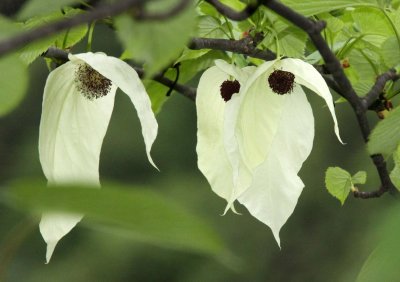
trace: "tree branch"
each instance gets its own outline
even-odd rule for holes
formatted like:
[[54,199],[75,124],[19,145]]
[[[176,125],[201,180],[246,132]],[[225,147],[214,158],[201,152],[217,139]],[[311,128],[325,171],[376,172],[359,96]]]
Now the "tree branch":
[[146,0],[122,0],[109,5],[100,6],[87,13],[77,15],[73,17],[56,22],[36,28],[36,29],[27,31],[15,36],[0,43],[0,56],[22,47],[31,42],[48,36],[58,32],[62,30],[78,26],[82,24],[105,18],[110,16],[114,16],[125,12],[131,8],[146,2]]
[[228,18],[233,20],[236,21],[241,21],[246,19],[249,17],[256,11],[260,4],[259,1],[254,2],[247,5],[242,11],[238,12],[223,4],[217,0],[207,0],[205,1],[209,3],[212,5],[216,8],[218,12],[222,14]]
[[42,54],[42,57],[51,58],[51,59],[55,59],[62,62],[63,63],[67,62],[69,60],[68,56],[68,52],[64,51],[64,50],[53,47],[50,47],[47,51]]

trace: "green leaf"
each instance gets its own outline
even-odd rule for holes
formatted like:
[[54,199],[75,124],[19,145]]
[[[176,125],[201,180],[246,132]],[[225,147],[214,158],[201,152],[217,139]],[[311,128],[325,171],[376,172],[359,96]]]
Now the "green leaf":
[[[53,46],[64,49],[70,48],[84,38],[88,30],[88,25],[83,25],[62,32],[52,36],[31,43],[22,48],[20,52],[21,59],[27,64],[31,63],[42,54],[51,46]],[[78,9],[67,9],[64,14],[60,12],[55,12],[44,17],[36,17],[29,20],[22,27],[26,30],[30,30],[65,18],[71,17],[77,14],[82,13],[82,11]]]
[[18,15],[18,18],[23,19],[27,19],[32,17],[35,16],[45,15],[55,11],[60,11],[63,6],[65,6],[76,3],[81,2],[78,0],[56,0],[58,1],[50,0],[28,0],[30,1],[26,1],[26,3],[21,10]]
[[79,187],[54,187],[46,188],[44,184],[36,182],[20,182],[15,184],[4,193],[6,203],[18,209],[36,213],[40,213],[49,211],[78,213],[85,215],[85,220],[81,223],[102,225],[109,230],[115,229],[117,234],[124,230],[124,234],[136,240],[160,246],[215,256],[225,256],[227,252],[220,237],[206,222],[172,200],[157,193],[152,192],[148,189],[144,189],[116,184],[105,184],[102,189]]
[[357,277],[356,282],[396,281],[399,281],[400,271],[398,266],[400,250],[399,238],[400,234],[400,222],[399,218],[400,210],[398,203],[395,203],[396,205],[389,209],[383,214],[379,214],[379,219],[373,227],[371,231],[366,233],[368,239],[362,238],[366,242],[365,246],[372,246],[374,249],[365,261]]
[[400,142],[400,132],[399,128],[400,120],[400,107],[398,107],[393,110],[389,112],[388,116],[383,120],[379,122],[373,130],[369,138],[368,146],[368,150],[370,154],[384,154],[386,158],[393,153],[396,149]]
[[367,175],[365,171],[361,171],[357,172],[355,175],[354,174],[351,178],[353,184],[365,184],[366,182]]
[[367,6],[378,6],[375,0],[328,0],[324,1],[318,0],[319,1],[313,0],[306,0],[302,1],[294,0],[283,0],[282,2],[297,12],[306,16],[310,16],[318,14],[348,7]]
[[393,169],[390,174],[391,181],[392,181],[395,187],[399,190],[400,190],[400,146],[398,146],[396,151],[394,152],[393,157],[394,163],[395,165]]
[[307,37],[306,33],[295,27],[289,27],[282,32],[278,34],[279,41],[282,54],[289,57],[300,57],[300,58],[304,56],[305,47],[306,45]]
[[184,61],[196,59],[201,57],[211,51],[210,50],[210,49],[192,50],[187,48],[185,48],[181,55],[177,60],[175,63],[176,63]]
[[0,117],[1,117],[7,114],[17,107],[22,100],[26,92],[28,83],[28,73],[26,65],[19,59],[17,55],[13,54],[5,57],[0,58],[0,101]]
[[226,37],[226,33],[225,33],[221,23],[219,20],[213,17],[209,16],[200,16],[197,28],[197,33],[198,37],[215,38],[224,38]]
[[[368,7],[361,7],[363,8],[358,8],[351,13],[355,25],[358,30],[365,34],[370,35],[380,35],[383,39],[386,37],[394,34],[393,28],[389,21],[383,12],[379,9]],[[370,41],[367,38],[366,41]]]
[[398,42],[396,37],[392,36],[387,38],[385,42],[382,44],[381,53],[384,61],[387,67],[391,68],[396,65],[400,64],[400,50]]
[[398,240],[394,240],[393,238],[389,238],[392,240],[385,240],[379,243],[379,244],[370,255],[363,265],[361,270],[357,278],[356,282],[365,282],[388,281],[397,281],[399,277],[400,273],[398,266],[398,259],[400,251]]
[[355,90],[360,97],[364,96],[370,90],[373,85],[377,75],[375,69],[378,58],[379,59],[378,55],[374,52],[366,48],[362,49],[355,49],[355,48],[349,52],[347,58],[351,67],[345,69],[345,73],[349,78],[352,83]]
[[151,80],[144,80],[144,85],[149,96],[151,101],[153,113],[157,114],[161,111],[162,107],[169,97],[165,96],[168,91],[170,89],[166,86],[155,81]]
[[343,21],[340,18],[332,16],[331,14],[327,13],[325,14],[324,15],[323,20],[325,20],[327,24],[327,28],[334,36],[335,34],[336,33],[340,33],[344,27],[345,26]]
[[196,14],[194,9],[191,5],[179,14],[166,20],[161,21],[135,21],[127,15],[120,16],[116,20],[116,25],[118,29],[117,33],[119,38],[125,47],[132,55],[137,60],[145,61],[146,76],[150,76],[174,61],[179,55],[187,44],[196,25]]
[[[86,35],[89,29],[87,24],[70,29],[69,29],[64,33],[63,38],[63,46],[60,47],[64,48],[69,49],[82,40]],[[65,9],[65,12],[64,17],[66,18],[70,18],[83,13],[83,11],[79,9]]]
[[398,8],[395,9],[397,10],[392,10],[386,11],[393,23],[393,24],[396,28],[399,33],[400,31],[400,9]]
[[239,11],[243,10],[246,6],[246,4],[245,4],[239,0],[220,0],[221,3],[227,6],[232,8],[237,11]]
[[199,12],[200,15],[206,15],[211,16],[215,18],[219,18],[220,14],[218,12],[215,8],[215,7],[208,3],[209,2],[201,1],[197,6],[197,8]]
[[343,205],[352,187],[353,187],[351,174],[346,171],[338,167],[329,167],[326,172],[325,179],[326,188],[330,194],[338,199],[341,203]]
[[180,76],[179,83],[185,83],[191,79],[197,74],[201,71],[206,69],[214,65],[214,61],[218,59],[228,59],[227,55],[223,52],[221,51],[211,50],[211,51],[200,57],[192,60],[188,60],[181,62],[180,71]]

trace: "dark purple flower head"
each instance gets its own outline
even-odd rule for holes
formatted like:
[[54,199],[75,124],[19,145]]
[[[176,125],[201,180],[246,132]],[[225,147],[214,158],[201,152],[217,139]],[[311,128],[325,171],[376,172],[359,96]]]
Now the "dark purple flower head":
[[286,71],[278,70],[274,70],[270,75],[268,78],[268,82],[271,89],[276,93],[280,95],[282,95],[290,93],[293,91],[295,77],[293,73]]
[[223,82],[220,87],[220,91],[221,95],[225,102],[229,101],[234,93],[239,93],[240,89],[240,84],[237,80],[231,81],[227,80]]

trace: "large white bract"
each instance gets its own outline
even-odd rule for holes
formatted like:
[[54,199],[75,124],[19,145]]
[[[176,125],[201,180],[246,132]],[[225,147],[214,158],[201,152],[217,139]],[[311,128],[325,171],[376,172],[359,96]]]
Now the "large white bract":
[[[102,143],[111,117],[117,87],[128,95],[136,109],[140,121],[147,154],[150,163],[155,166],[150,155],[150,149],[157,135],[158,125],[151,107],[151,103],[143,85],[135,70],[126,63],[116,58],[108,56],[102,53],[84,53],[69,56],[70,61],[62,65],[50,73],[46,82],[44,93],[39,138],[39,154],[43,171],[50,185],[82,184],[95,187],[100,187],[99,174],[99,160]],[[48,263],[59,240],[69,232],[81,220],[82,215],[76,214],[54,213],[44,213],[40,223],[40,231],[47,245],[46,260]],[[90,99],[90,89],[102,88],[96,85],[97,81],[91,81],[94,76],[92,72],[87,78],[83,77],[85,69],[97,72],[97,78],[102,77],[108,84],[106,88],[98,90],[105,96]],[[87,87],[83,84],[88,83]]]
[[[313,66],[298,59],[283,59],[263,63],[258,67],[248,67],[241,69],[220,60],[215,62],[216,66],[210,68],[204,72],[199,83],[196,102],[198,122],[197,142],[198,166],[210,184],[213,191],[228,202],[225,212],[230,208],[234,210],[233,203],[237,200],[247,208],[252,215],[270,227],[279,246],[280,244],[279,231],[292,213],[304,186],[298,175],[300,168],[311,152],[314,135],[314,119],[310,105],[301,86],[307,87],[325,100],[334,121],[334,131],[341,142],[331,94],[323,78]],[[291,73],[294,77],[293,88],[284,95],[276,93],[271,89],[268,79],[275,70]],[[239,93],[235,94],[226,102],[221,98],[220,87],[225,80],[236,80],[241,84]]]

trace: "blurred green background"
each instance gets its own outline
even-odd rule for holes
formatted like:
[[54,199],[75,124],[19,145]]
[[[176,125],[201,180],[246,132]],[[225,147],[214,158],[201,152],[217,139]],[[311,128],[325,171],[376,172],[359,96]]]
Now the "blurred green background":
[[[101,179],[143,186],[165,195],[204,219],[223,239],[228,247],[241,261],[236,265],[229,267],[213,258],[154,246],[130,240],[116,234],[99,232],[80,224],[60,242],[50,263],[45,265],[45,247],[36,224],[27,219],[27,215],[4,206],[0,205],[0,250],[7,251],[7,262],[0,266],[0,280],[9,281],[231,281],[354,281],[364,261],[377,244],[371,236],[377,232],[381,219],[395,202],[393,197],[386,195],[380,199],[361,200],[350,197],[343,207],[327,193],[324,184],[324,174],[328,166],[339,166],[353,173],[364,169],[368,174],[367,188],[376,189],[379,184],[376,173],[366,151],[353,113],[347,104],[338,104],[336,108],[342,138],[347,144],[342,146],[335,137],[331,117],[322,100],[312,93],[308,97],[312,105],[316,122],[316,132],[313,151],[300,172],[305,187],[294,213],[281,231],[282,250],[278,248],[269,228],[250,216],[243,206],[237,205],[242,215],[228,214],[221,217],[226,203],[213,193],[206,180],[197,168],[195,148],[196,144],[196,120],[195,103],[174,92],[158,116],[159,134],[152,151],[153,158],[161,171],[156,171],[147,161],[137,116],[127,96],[119,92],[108,132],[104,142],[100,166]],[[48,72],[44,62],[39,60],[32,65],[29,93],[18,109],[0,120],[0,185],[4,187],[15,179],[44,179],[40,166],[37,149],[42,93]],[[121,52],[112,32],[102,25],[95,29],[93,51],[103,51],[110,55],[119,56]],[[376,117],[371,113],[371,121],[375,123]],[[74,53],[84,50],[76,47]]]

